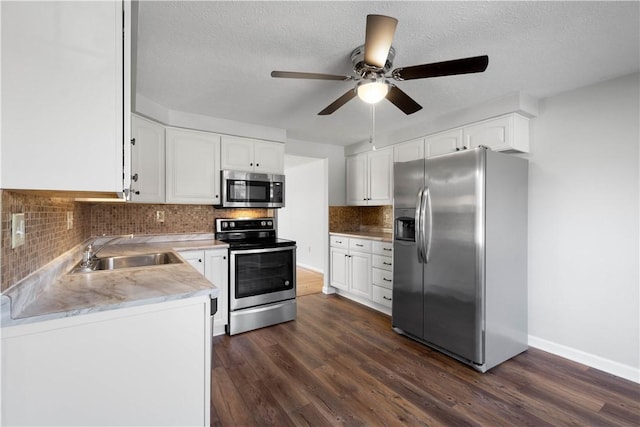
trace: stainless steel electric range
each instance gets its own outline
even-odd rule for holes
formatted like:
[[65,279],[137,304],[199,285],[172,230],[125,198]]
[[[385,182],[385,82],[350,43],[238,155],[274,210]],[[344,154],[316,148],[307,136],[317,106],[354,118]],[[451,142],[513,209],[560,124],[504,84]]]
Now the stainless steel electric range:
[[254,218],[252,219],[216,219],[216,239],[229,244],[229,317],[226,329],[227,334],[232,335],[296,319],[296,242],[278,238],[274,218]]

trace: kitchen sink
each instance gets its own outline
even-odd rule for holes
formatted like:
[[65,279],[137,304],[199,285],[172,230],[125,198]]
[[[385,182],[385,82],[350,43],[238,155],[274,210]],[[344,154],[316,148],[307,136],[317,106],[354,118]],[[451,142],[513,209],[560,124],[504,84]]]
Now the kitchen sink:
[[161,253],[143,254],[137,255],[96,258],[91,261],[88,266],[83,266],[81,262],[76,265],[72,271],[72,273],[90,272],[94,271],[115,270],[126,268],[143,267],[180,263],[184,262],[180,258],[173,253],[169,252],[163,252]]

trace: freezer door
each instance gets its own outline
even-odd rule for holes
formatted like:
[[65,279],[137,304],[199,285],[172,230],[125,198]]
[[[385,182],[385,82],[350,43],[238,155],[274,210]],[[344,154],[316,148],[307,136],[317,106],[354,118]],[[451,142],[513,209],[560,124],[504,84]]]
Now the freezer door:
[[428,259],[424,267],[424,340],[467,360],[480,364],[484,362],[483,335],[484,327],[483,304],[484,282],[483,263],[484,161],[485,152],[483,148],[426,159],[425,174],[426,199],[424,204],[425,228],[424,250]]
[[416,196],[424,184],[424,160],[420,159],[408,162],[400,162],[394,164],[394,209],[405,209],[409,208],[414,209],[416,205]]
[[394,214],[393,272],[392,309],[392,324],[394,328],[398,328],[407,333],[422,338],[423,330],[423,266],[418,259],[418,253],[415,235],[415,208],[413,209],[395,209]]

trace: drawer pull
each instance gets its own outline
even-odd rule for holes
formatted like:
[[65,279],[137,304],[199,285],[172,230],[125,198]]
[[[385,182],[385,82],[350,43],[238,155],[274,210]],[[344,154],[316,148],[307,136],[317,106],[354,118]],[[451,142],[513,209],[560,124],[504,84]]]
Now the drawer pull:
[[355,244],[355,246],[362,247],[364,247],[364,245],[360,244]]
[[384,251],[392,251],[392,249],[390,248],[383,248]]
[[391,298],[384,296],[383,295],[383,299],[390,301],[392,301],[392,298]]
[[384,266],[385,265],[391,266],[392,264],[393,263],[383,262]]
[[382,280],[388,282],[392,282],[392,280],[386,278],[382,278]]

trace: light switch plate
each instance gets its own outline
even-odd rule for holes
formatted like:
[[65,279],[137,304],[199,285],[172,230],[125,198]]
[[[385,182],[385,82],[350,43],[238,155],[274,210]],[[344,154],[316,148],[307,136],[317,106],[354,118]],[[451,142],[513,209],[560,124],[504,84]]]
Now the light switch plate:
[[12,240],[12,249],[20,246],[24,244],[25,240],[25,218],[24,213],[19,213],[17,214],[12,214],[12,234],[11,232]]

